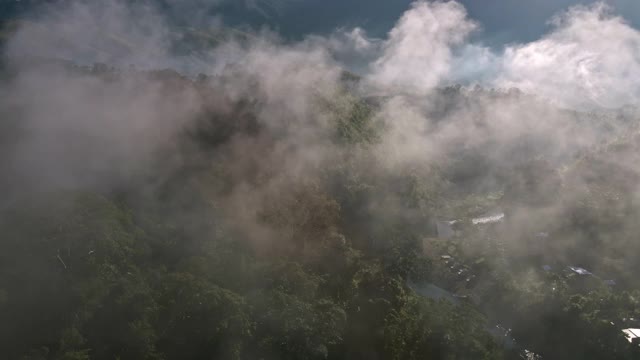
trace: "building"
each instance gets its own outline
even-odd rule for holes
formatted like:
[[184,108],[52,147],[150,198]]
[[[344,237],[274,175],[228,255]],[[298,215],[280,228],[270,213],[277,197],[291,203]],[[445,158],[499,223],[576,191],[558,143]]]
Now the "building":
[[640,329],[636,328],[631,328],[627,329],[621,330],[627,339],[630,343],[639,345],[640,347]]
[[449,239],[455,236],[457,234],[456,233],[453,227],[456,223],[457,221],[455,220],[451,221],[441,220],[437,220],[436,223],[436,227],[437,237],[441,239]]
[[498,214],[491,215],[475,218],[472,219],[472,224],[475,225],[480,225],[491,224],[501,222],[503,221],[505,217],[505,213],[496,213]]
[[570,266],[569,265],[568,269],[575,273],[579,275],[592,275],[592,273],[583,268]]

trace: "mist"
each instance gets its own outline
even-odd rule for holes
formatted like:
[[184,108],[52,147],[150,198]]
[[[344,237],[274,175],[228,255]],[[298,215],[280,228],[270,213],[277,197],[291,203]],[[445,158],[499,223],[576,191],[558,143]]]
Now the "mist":
[[[551,18],[549,31],[539,39],[495,49],[482,42],[483,25],[469,16],[463,5],[454,1],[415,1],[384,38],[374,38],[361,28],[339,28],[327,35],[309,35],[300,40],[286,40],[273,29],[249,30],[228,27],[215,13],[198,12],[200,2],[168,2],[170,13],[148,2],[108,1],[57,2],[37,9],[11,33],[4,47],[0,106],[2,211],[37,198],[35,209],[58,208],[56,193],[95,193],[130,209],[132,221],[151,235],[161,226],[145,228],[149,213],[204,244],[153,256],[208,256],[219,239],[250,248],[246,257],[261,262],[298,261],[309,274],[324,257],[352,256],[346,264],[370,260],[402,285],[419,276],[417,264],[405,272],[403,260],[393,258],[410,238],[412,255],[433,267],[426,279],[450,284],[448,289],[469,298],[488,323],[513,325],[525,348],[559,359],[569,351],[531,335],[538,323],[515,311],[502,310],[505,301],[516,310],[532,304],[522,293],[538,293],[547,300],[546,276],[535,261],[558,266],[587,264],[591,272],[616,279],[625,292],[637,291],[637,218],[640,202],[637,105],[640,95],[640,32],[604,3],[571,7]],[[438,262],[453,251],[488,267],[463,289]],[[350,347],[333,338],[313,347],[315,354],[371,355],[357,346]],[[433,222],[446,221],[463,223],[451,245],[437,245]],[[208,275],[216,285],[245,296],[255,290],[241,290],[239,284],[264,287],[268,280],[243,279],[236,284]],[[205,272],[208,265],[181,259],[162,269]],[[474,227],[470,219],[502,212],[506,219],[496,226]],[[493,291],[510,283],[521,298],[494,300]],[[247,2],[266,16],[279,8],[278,2]],[[57,249],[57,258],[66,271],[72,257]],[[231,267],[240,274],[247,269],[244,254]],[[194,27],[176,26],[176,18],[191,18],[194,13]],[[540,233],[553,240],[540,246]],[[498,274],[509,274],[509,280],[496,280]],[[335,303],[348,303],[340,292]]]

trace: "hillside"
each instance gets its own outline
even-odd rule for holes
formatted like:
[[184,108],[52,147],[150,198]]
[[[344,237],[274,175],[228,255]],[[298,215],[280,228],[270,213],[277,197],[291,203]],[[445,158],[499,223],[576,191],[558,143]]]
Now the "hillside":
[[[531,131],[528,150],[505,159],[485,156],[521,142],[520,135],[453,146],[427,167],[406,158],[389,158],[385,141],[395,131],[379,119],[380,104],[365,101],[344,89],[314,98],[316,118],[302,126],[262,121],[271,109],[259,98],[229,97],[224,76],[193,80],[171,71],[132,72],[101,66],[86,67],[43,61],[28,68],[28,73],[65,74],[56,80],[78,94],[122,94],[103,98],[110,112],[91,115],[126,114],[152,89],[156,141],[149,142],[148,126],[140,133],[120,133],[117,123],[105,123],[99,132],[79,127],[72,119],[85,111],[68,109],[69,122],[51,135],[29,126],[30,108],[19,100],[2,103],[2,113],[11,114],[3,123],[2,153],[9,157],[3,202],[1,280],[2,348],[8,358],[40,359],[181,358],[424,358],[515,358],[526,348],[548,358],[633,358],[634,352],[619,330],[627,319],[640,317],[638,303],[637,260],[635,201],[622,195],[637,176],[608,168],[619,166],[619,159],[635,155],[636,136],[599,133],[618,140],[580,156],[548,160],[550,148],[535,146],[541,138]],[[469,300],[452,303],[419,296],[408,285],[409,281],[435,283]],[[562,268],[577,264],[616,281],[616,285],[579,285]],[[508,212],[499,227],[472,225],[470,218],[498,209]],[[435,223],[445,217],[459,220],[462,226],[451,239],[438,239]],[[512,329],[519,346],[506,347],[488,330],[499,323]],[[178,128],[162,119],[176,112],[175,99],[189,99],[189,113]],[[479,104],[492,93],[476,89],[461,100],[445,90],[441,101]],[[521,252],[542,231],[549,233],[554,245]],[[4,88],[25,86],[22,73],[8,71]],[[443,266],[441,255],[453,257],[463,276]],[[572,113],[569,122],[600,121],[595,115]],[[477,127],[490,127],[494,118],[477,118]],[[510,106],[521,106],[511,96],[499,95]],[[579,179],[587,182],[584,192],[571,185]],[[544,114],[562,112],[549,105],[540,110]],[[447,111],[437,108],[433,111],[446,122]],[[539,343],[552,331],[556,342]],[[547,262],[557,269],[549,273],[540,269]],[[42,172],[49,174],[46,182],[38,181]],[[620,174],[603,178],[588,174]],[[227,75],[237,81],[238,72]]]
[[[602,3],[569,8],[551,21],[549,32],[537,40],[494,50],[477,38],[481,27],[461,3],[419,0],[412,3],[385,37],[376,38],[357,27],[292,39],[274,29],[255,29],[210,19],[206,0],[186,19],[170,11],[193,3],[83,0],[5,3],[0,71],[0,358],[13,360],[332,359],[553,359],[638,359],[640,318],[640,242],[640,114],[639,110],[640,32]],[[275,16],[279,3],[260,1],[216,3],[247,21],[246,5],[260,18]]]

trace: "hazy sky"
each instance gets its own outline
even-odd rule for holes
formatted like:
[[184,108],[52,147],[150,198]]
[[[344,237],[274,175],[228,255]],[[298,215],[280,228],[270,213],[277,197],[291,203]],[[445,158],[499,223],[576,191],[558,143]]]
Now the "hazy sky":
[[[271,1],[245,0],[246,4],[274,11],[266,11],[271,17],[266,21],[271,26],[276,28],[286,36],[296,37],[312,32],[327,32],[339,27],[362,27],[373,36],[383,36],[409,6],[412,0],[289,0]],[[511,42],[525,42],[537,39],[549,29],[548,21],[557,13],[573,5],[594,3],[594,0],[459,0],[468,10],[470,17],[481,23],[483,31],[480,35],[493,46]],[[640,0],[606,0],[614,9],[636,27],[640,27]],[[226,6],[222,11],[218,10],[226,22],[236,23],[246,21],[257,22],[259,17],[254,11],[253,16],[240,11],[236,0],[234,5]]]
[[[222,18],[224,23],[231,25],[250,24],[254,26],[266,25],[288,38],[299,38],[310,33],[328,33],[340,27],[348,28],[361,27],[374,37],[383,37],[407,9],[414,0],[149,0],[158,3],[161,7],[174,9],[173,17],[183,25],[191,26],[198,25],[200,21],[212,18]],[[484,43],[497,47],[513,42],[527,42],[538,39],[549,30],[548,21],[557,13],[575,4],[588,4],[598,1],[605,2],[611,5],[617,13],[622,15],[636,28],[640,28],[640,0],[457,0],[465,6],[471,18],[481,23],[483,31],[477,34]],[[32,5],[57,0],[0,0],[0,19],[11,18],[17,9],[29,9]]]

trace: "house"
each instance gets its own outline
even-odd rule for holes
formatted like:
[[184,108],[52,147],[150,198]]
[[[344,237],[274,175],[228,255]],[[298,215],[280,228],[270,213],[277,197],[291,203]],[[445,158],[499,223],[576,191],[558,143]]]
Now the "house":
[[475,225],[480,225],[491,224],[501,222],[503,221],[505,217],[505,213],[498,213],[493,215],[489,215],[472,219],[472,224]]
[[436,220],[436,225],[437,237],[441,239],[449,239],[455,236],[456,234],[454,229],[453,226],[457,221],[458,220],[448,221],[442,220],[438,220],[437,222]]
[[575,273],[579,275],[591,275],[593,274],[583,268],[579,267],[568,266],[568,269]]
[[639,345],[640,347],[640,329],[636,328],[631,328],[627,329],[621,330],[627,339],[630,343]]

